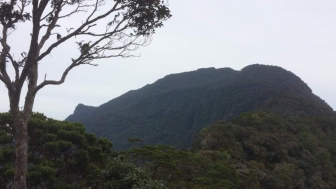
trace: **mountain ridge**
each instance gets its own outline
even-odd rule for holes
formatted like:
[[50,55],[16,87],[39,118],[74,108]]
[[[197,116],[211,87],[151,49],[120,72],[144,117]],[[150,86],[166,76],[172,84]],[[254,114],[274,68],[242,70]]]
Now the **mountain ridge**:
[[237,71],[230,68],[205,68],[194,71],[168,75],[156,81],[137,90],[130,91],[97,107],[89,107],[79,103],[74,113],[65,120],[83,123],[89,132],[93,132],[100,136],[106,137],[114,143],[117,149],[123,149],[131,146],[127,142],[127,137],[137,137],[143,140],[145,144],[166,144],[178,147],[190,147],[195,134],[204,127],[219,120],[228,120],[248,111],[268,111],[287,116],[307,116],[330,115],[334,113],[331,107],[321,99],[313,94],[309,86],[293,73],[277,66],[269,66],[254,64]]

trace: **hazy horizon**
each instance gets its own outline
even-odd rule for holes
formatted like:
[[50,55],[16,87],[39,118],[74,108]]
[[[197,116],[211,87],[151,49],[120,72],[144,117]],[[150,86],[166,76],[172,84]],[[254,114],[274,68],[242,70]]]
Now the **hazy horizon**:
[[[319,1],[309,0],[285,1],[269,0],[257,0],[244,2],[215,0],[207,2],[199,0],[190,0],[176,1],[170,0],[169,2],[173,17],[169,20],[154,34],[152,43],[147,47],[140,48],[137,53],[141,54],[140,58],[123,59],[117,58],[101,61],[98,67],[85,66],[74,69],[69,75],[65,83],[59,86],[49,86],[41,90],[37,95],[33,111],[41,112],[50,117],[61,120],[72,114],[76,106],[80,103],[92,106],[98,106],[131,90],[138,89],[167,75],[211,67],[219,68],[228,67],[238,70],[255,63],[279,66],[290,71],[302,79],[312,89],[313,93],[323,99],[335,110],[336,106],[336,76],[335,72],[336,68],[336,24],[334,24],[336,16],[334,9],[336,1],[331,0]],[[61,46],[52,53],[46,61],[40,63],[40,75],[42,79],[47,72],[48,79],[58,79],[72,56],[78,50],[70,46]],[[17,56],[29,45],[29,33],[22,29],[12,35],[10,39]],[[0,112],[8,111],[9,107],[7,90],[1,82],[0,87]],[[76,22],[80,22],[82,17],[67,20],[64,25],[71,25]]]

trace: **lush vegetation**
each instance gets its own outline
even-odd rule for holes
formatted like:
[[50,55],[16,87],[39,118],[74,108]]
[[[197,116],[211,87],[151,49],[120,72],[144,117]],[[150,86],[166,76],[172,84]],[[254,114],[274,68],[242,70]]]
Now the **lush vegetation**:
[[130,137],[140,138],[144,144],[164,144],[180,148],[191,148],[192,140],[202,128],[219,120],[230,120],[244,112],[255,111],[269,111],[286,116],[305,116],[328,115],[333,113],[332,109],[322,100],[313,94],[309,87],[299,78],[290,72],[278,67],[258,65],[251,65],[239,71],[235,71],[229,68],[219,69],[210,68],[185,73],[170,75],[138,90],[129,92],[98,107],[78,106],[73,114],[67,120],[83,123],[88,131],[107,138],[113,142],[115,149],[125,149],[134,146],[126,141]]
[[[127,139],[134,147],[127,151],[113,151],[111,143],[106,139],[97,137],[93,134],[86,133],[83,125],[64,121],[63,122],[50,119],[41,114],[35,114],[29,123],[29,146],[28,187],[35,189],[42,188],[61,189],[65,188],[139,189],[159,189],[163,188],[182,189],[248,189],[252,188],[297,189],[309,189],[336,188],[336,118],[331,116],[301,117],[285,117],[270,113],[262,112],[258,113],[246,113],[229,122],[219,121],[201,130],[191,150],[182,150],[163,145],[137,147],[143,142],[139,139],[134,137]],[[13,134],[16,130],[12,126],[12,121],[9,114],[0,114],[0,188],[12,188],[13,182],[15,151]]]
[[150,172],[153,178],[165,180],[169,184],[169,188],[205,188],[214,189],[221,188],[225,189],[232,188],[248,189],[253,188],[292,189],[308,189],[336,188],[336,118],[320,117],[302,118],[298,117],[286,118],[269,113],[247,113],[228,123],[221,121],[203,129],[200,133],[197,141],[194,146],[193,152],[177,150],[167,146],[149,146],[131,149],[129,155],[134,162]]
[[[159,189],[163,188],[182,189],[297,189],[336,189],[336,115],[324,101],[315,96],[307,86],[296,75],[277,67],[253,65],[239,72],[229,69],[204,69],[193,72],[169,76],[139,90],[128,93],[97,108],[80,105],[68,120],[78,120],[85,123],[87,128],[100,136],[107,136],[108,140],[86,132],[83,124],[50,119],[39,113],[34,114],[28,125],[29,146],[28,153],[28,187],[34,189],[48,188],[55,189]],[[13,182],[15,155],[15,128],[10,114],[4,112],[0,117],[0,188],[13,188]],[[118,142],[120,148],[129,147],[128,151],[115,151],[110,140]],[[146,144],[161,144],[155,146]]]
[[229,154],[225,152],[203,150],[205,151],[199,151],[195,153],[190,151],[183,151],[168,146],[161,145],[157,146],[145,146],[141,148],[134,148],[126,152],[123,152],[126,157],[133,163],[148,171],[154,179],[165,180],[169,187],[171,188],[206,189],[233,189],[239,187],[239,175],[231,164],[231,158]]
[[[106,139],[97,137],[93,134],[86,133],[83,125],[74,123],[57,121],[47,118],[41,114],[34,114],[28,125],[29,138],[28,163],[28,174],[27,178],[28,184],[28,188],[35,189],[43,188],[58,189],[82,189],[86,188],[127,189],[135,188],[140,189],[157,189],[166,188],[162,182],[152,180],[147,172],[129,163],[118,158],[118,154],[112,151],[112,144]],[[13,188],[13,182],[15,155],[15,141],[13,135],[16,129],[12,127],[12,121],[9,114],[0,114],[0,188]]]

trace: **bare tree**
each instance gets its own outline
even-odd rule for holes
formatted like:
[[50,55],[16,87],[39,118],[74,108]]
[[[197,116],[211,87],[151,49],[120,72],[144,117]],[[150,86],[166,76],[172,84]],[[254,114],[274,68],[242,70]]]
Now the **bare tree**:
[[[27,125],[32,113],[35,97],[38,91],[48,85],[59,85],[63,83],[71,70],[76,67],[82,65],[86,65],[97,66],[91,62],[97,59],[103,59],[115,57],[131,57],[135,55],[131,53],[141,47],[150,43],[151,35],[155,33],[155,29],[163,26],[163,22],[171,17],[167,4],[164,0],[112,0],[108,2],[105,0],[9,0],[0,2],[0,20],[2,31],[0,40],[2,47],[0,58],[0,80],[7,86],[10,105],[10,112],[14,120],[16,148],[16,153],[14,187],[17,189],[26,189],[27,161]],[[43,82],[38,83],[38,71],[39,63],[57,47],[60,48],[64,47],[64,43],[72,40],[76,42],[79,51],[77,56],[70,59],[67,67],[59,80],[48,80],[45,75]],[[12,33],[18,29],[18,26],[25,22],[31,23],[31,37],[29,49],[21,53],[19,57],[14,56],[14,52],[11,52],[11,46],[8,39]],[[55,33],[56,28],[62,28],[60,25],[61,20],[77,14],[84,14],[82,23],[77,27],[69,28],[65,28],[67,34],[63,36],[59,33]],[[22,93],[22,89],[26,82],[28,87],[25,97],[23,109],[19,108],[20,100]],[[105,20],[104,30],[97,29],[97,26],[103,25]],[[15,71],[10,75],[9,67]],[[50,37],[53,35],[57,37]]]

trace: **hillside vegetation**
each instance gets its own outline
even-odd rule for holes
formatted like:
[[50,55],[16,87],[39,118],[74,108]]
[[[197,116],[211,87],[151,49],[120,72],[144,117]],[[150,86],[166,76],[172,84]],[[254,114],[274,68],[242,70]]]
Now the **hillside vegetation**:
[[166,146],[147,146],[140,148],[134,148],[129,151],[134,162],[150,172],[153,178],[165,180],[171,188],[235,189],[235,188],[244,189],[258,188],[263,189],[331,189],[336,188],[336,119],[321,116],[308,118],[294,117],[287,118],[270,113],[262,112],[258,113],[246,113],[230,122],[219,121],[212,125],[203,129],[200,133],[192,151],[182,151]]
[[[33,189],[40,189],[44,188],[53,189],[87,189],[91,188],[108,189],[129,189],[133,188],[142,189],[162,189],[167,187],[161,182],[152,180],[147,172],[126,161],[121,160],[116,152],[112,152],[112,144],[107,139],[96,137],[94,134],[86,133],[83,125],[79,124],[58,121],[48,118],[41,114],[34,114],[28,125],[29,138],[28,161],[28,171],[27,180],[28,188]],[[15,157],[15,141],[13,135],[16,129],[12,127],[12,120],[9,114],[0,114],[0,189],[13,188],[14,169]]]
[[93,107],[78,105],[73,115],[69,116],[66,120],[83,123],[88,131],[107,138],[112,141],[116,149],[126,149],[133,146],[126,140],[130,137],[136,137],[142,140],[144,145],[163,144],[181,148],[190,148],[198,132],[203,128],[219,120],[224,120],[228,121],[238,116],[242,113],[252,111],[269,111],[284,116],[329,116],[335,113],[323,100],[313,94],[311,90],[301,79],[290,72],[276,66],[251,65],[238,72],[229,68],[217,69],[213,68],[201,69],[191,72],[170,75],[138,90],[131,91],[98,107]]
[[[321,116],[303,117],[293,116],[287,117],[265,112],[255,112],[253,113],[245,113],[229,122],[219,121],[201,130],[191,150],[181,150],[165,145],[136,147],[139,140],[129,140],[134,147],[127,151],[114,151],[111,143],[107,140],[85,132],[84,125],[62,121],[64,122],[49,119],[41,114],[35,114],[29,124],[29,146],[28,187],[34,189],[46,188],[57,189],[87,189],[91,188],[114,189],[162,189],[166,188],[177,189],[248,189],[252,188],[261,189],[331,189],[336,188],[336,118]],[[13,179],[15,154],[12,121],[9,114],[0,114],[0,188],[11,188]]]

